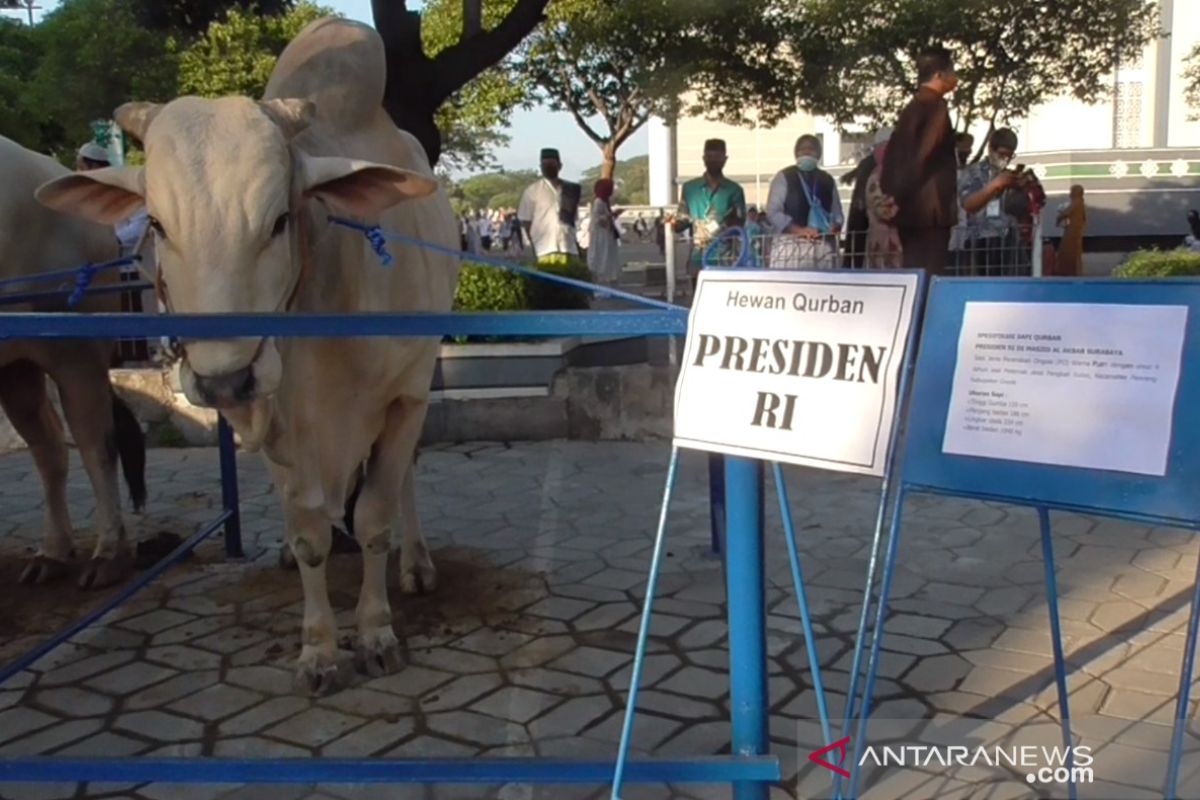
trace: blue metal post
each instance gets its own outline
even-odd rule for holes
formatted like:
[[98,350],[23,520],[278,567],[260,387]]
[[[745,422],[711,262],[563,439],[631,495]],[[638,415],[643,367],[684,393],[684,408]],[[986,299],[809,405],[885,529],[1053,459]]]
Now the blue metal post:
[[236,456],[236,447],[232,429],[222,415],[218,422],[218,430],[223,508],[229,515],[225,523],[225,545],[227,558],[240,558],[244,557],[240,520],[240,508]]
[[[1058,602],[1058,592],[1049,510],[1039,506],[1038,511],[1047,588],[1047,602],[1050,619],[1052,644],[1055,662],[1055,678],[1057,684],[1064,746],[1070,754],[1070,761],[1066,766],[1071,769],[1074,765],[1074,756],[1072,746],[1068,690]],[[1073,777],[1069,783],[1069,795],[1072,800],[1077,800],[1077,787]]]
[[679,458],[679,449],[673,447],[669,464],[653,552],[630,682],[630,689],[615,770],[611,795],[612,800],[621,800],[621,791],[634,729],[637,699],[651,624],[653,602],[660,570],[671,499],[676,481]]
[[778,462],[773,467],[776,488],[789,556],[802,626],[805,638],[813,684],[824,742],[827,746],[833,742],[820,665],[799,555],[798,544],[782,467]]
[[725,458],[722,454],[710,453],[708,457],[710,504],[711,550],[712,555],[720,555],[726,532],[726,512]]
[[[23,671],[41,658],[97,622],[109,613],[120,606],[190,554],[200,543],[212,535],[226,520],[226,512],[199,530],[101,606],[95,609],[33,649],[11,662],[0,667],[0,686],[14,675]],[[0,758],[0,780],[4,780],[4,760]],[[72,774],[61,770],[57,775]]]
[[[884,528],[887,523],[887,511],[894,487],[894,476],[897,472],[902,430],[908,415],[910,399],[909,390],[914,370],[915,344],[923,313],[926,294],[925,276],[922,272],[918,278],[918,289],[908,335],[908,342],[897,388],[897,404],[891,426],[891,433],[877,511],[862,605],[855,644],[841,734],[843,738],[850,735],[852,722],[855,713],[871,608]],[[841,775],[835,777],[835,796],[840,797]]]
[[[896,565],[906,492],[902,484],[898,491],[892,513],[882,575],[877,611],[864,683],[862,704],[859,710],[860,717],[856,734],[854,738],[854,757],[850,768],[851,778],[849,798],[857,797],[860,774],[859,764],[868,734],[868,726],[884,631],[884,624],[887,616],[892,582]],[[847,698],[848,707],[854,700]],[[837,783],[840,798],[840,779]]]
[[1188,724],[1190,697],[1196,662],[1197,637],[1200,630],[1200,560],[1198,560],[1197,571],[1194,585],[1192,602],[1184,653],[1168,769],[1166,798],[1178,798],[1177,785],[1181,763],[1184,734]]
[[[768,745],[768,712],[763,507],[763,475],[761,462],[740,458],[726,457],[727,518],[725,552],[729,629],[732,731],[732,749],[735,756],[765,755]],[[734,784],[734,800],[766,800],[769,788],[764,784],[743,782]]]

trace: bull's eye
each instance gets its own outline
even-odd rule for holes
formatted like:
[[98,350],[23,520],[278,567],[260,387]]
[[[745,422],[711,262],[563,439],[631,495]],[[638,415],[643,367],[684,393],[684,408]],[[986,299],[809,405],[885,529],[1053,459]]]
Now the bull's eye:
[[148,223],[158,237],[166,241],[167,237],[165,231],[161,223],[154,217],[148,217]]
[[283,234],[286,230],[289,219],[289,213],[284,213],[279,216],[275,222],[271,234],[271,238],[276,238]]

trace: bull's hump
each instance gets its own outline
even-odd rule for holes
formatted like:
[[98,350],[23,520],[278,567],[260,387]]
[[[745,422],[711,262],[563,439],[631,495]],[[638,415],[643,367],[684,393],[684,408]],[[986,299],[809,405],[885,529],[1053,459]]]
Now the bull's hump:
[[310,23],[285,49],[278,59],[263,98],[299,98],[313,100],[318,119],[332,129],[348,130],[369,125],[383,103],[386,75],[386,59],[382,40],[373,28],[353,21],[325,18]]

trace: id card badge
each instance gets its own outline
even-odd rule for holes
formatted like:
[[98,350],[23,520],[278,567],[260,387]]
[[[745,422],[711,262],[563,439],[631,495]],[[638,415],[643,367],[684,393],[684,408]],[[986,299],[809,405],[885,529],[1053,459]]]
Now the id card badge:
[[992,200],[987,204],[985,212],[986,217],[994,219],[1001,217],[1001,200],[998,198]]

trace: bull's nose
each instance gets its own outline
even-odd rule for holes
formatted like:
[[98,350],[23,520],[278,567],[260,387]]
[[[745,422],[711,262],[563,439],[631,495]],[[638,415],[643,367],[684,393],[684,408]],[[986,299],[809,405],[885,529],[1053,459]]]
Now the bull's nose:
[[234,372],[218,375],[195,375],[195,383],[196,389],[203,399],[211,406],[218,407],[241,404],[253,399],[256,381],[251,365]]

